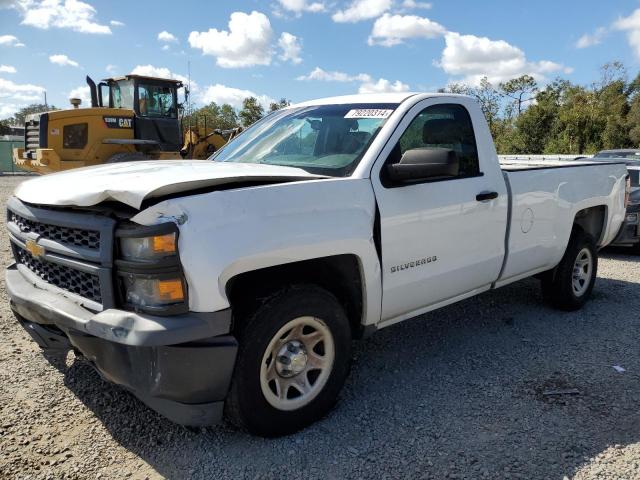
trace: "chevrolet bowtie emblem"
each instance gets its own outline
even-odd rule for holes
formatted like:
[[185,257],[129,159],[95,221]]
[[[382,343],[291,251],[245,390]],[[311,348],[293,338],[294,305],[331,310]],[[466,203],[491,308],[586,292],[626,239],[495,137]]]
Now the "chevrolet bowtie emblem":
[[45,248],[37,244],[35,240],[29,239],[27,239],[26,242],[25,247],[28,252],[35,258],[39,258],[43,256],[45,252]]

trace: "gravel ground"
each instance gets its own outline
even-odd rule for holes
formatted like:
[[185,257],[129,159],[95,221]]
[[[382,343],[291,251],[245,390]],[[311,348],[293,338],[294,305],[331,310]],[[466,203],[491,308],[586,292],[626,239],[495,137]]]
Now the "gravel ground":
[[[604,251],[592,300],[580,313],[560,313],[542,305],[537,281],[524,281],[384,330],[356,345],[353,370],[336,409],[324,420],[298,434],[273,441],[251,437],[223,425],[194,431],[170,424],[126,392],[103,381],[87,363],[73,356],[45,358],[37,347],[17,325],[9,309],[3,282],[0,293],[0,478],[334,478],[415,478],[632,479],[640,479],[640,354],[636,345],[640,330],[640,259],[622,251]],[[0,196],[2,203],[21,179],[0,177]],[[0,236],[0,253],[3,266],[11,260],[6,234]],[[575,388],[577,395],[548,396],[544,391]],[[619,373],[612,366],[620,365],[627,371]]]

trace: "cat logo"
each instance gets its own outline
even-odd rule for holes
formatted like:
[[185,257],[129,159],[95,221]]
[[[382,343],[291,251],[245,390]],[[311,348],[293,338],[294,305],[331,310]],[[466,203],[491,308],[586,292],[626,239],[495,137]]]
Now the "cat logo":
[[103,121],[104,119],[105,124],[108,128],[123,129],[129,129],[133,128],[133,117],[109,116],[103,116]]
[[45,255],[45,248],[37,244],[35,240],[29,239],[27,239],[25,245],[26,250],[35,258],[39,258]]

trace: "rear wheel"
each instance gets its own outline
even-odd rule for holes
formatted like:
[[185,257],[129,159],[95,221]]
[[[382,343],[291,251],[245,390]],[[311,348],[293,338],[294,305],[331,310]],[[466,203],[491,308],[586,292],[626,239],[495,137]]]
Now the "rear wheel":
[[351,356],[351,333],[349,323],[342,307],[333,295],[318,287],[309,285],[289,288],[278,293],[259,306],[238,333],[240,346],[230,392],[226,404],[226,413],[232,423],[254,434],[265,436],[278,436],[292,433],[323,417],[335,403],[349,371]]
[[542,277],[542,286],[543,294],[550,303],[557,308],[568,311],[576,310],[582,307],[589,298],[594,285],[597,272],[597,251],[592,237],[580,229],[574,230],[562,260],[554,270],[545,273]]

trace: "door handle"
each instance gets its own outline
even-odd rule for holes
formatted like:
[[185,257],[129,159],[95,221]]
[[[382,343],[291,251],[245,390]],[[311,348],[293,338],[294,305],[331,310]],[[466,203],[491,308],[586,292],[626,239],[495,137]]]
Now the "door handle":
[[498,197],[498,192],[486,192],[486,191],[480,193],[476,195],[476,200],[480,202],[483,202],[495,199]]

